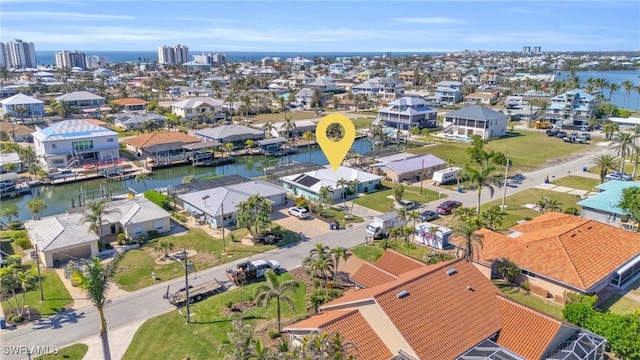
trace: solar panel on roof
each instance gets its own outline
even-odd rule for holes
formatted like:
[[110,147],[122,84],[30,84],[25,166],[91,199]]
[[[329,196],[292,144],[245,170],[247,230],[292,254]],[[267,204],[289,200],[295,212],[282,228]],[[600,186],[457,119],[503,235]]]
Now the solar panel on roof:
[[294,182],[299,182],[297,181],[304,177],[307,175],[305,174],[300,174],[300,175],[296,177],[293,181]]
[[314,185],[321,181],[320,179],[307,175],[304,175],[299,181],[295,181],[298,183],[308,188],[310,188]]

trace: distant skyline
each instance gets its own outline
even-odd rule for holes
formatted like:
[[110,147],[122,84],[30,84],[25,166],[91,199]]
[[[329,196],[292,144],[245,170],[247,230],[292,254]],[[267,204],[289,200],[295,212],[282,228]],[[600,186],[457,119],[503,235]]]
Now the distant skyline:
[[36,51],[78,50],[83,51],[156,51],[158,46],[181,44],[194,51],[319,52],[444,52],[466,50],[521,51],[523,46],[540,46],[543,51],[640,51],[640,0],[619,1],[404,1],[261,1],[215,1],[27,0],[1,0],[0,41],[5,42],[16,38],[35,43]]

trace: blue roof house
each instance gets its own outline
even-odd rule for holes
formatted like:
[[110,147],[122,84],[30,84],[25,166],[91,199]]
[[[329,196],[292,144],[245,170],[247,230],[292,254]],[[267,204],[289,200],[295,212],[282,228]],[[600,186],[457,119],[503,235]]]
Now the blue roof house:
[[587,198],[576,204],[582,207],[581,217],[611,225],[625,228],[631,230],[634,226],[627,226],[627,217],[624,211],[617,206],[621,198],[623,189],[640,186],[639,183],[628,181],[618,181],[612,180],[596,186],[595,188],[601,191],[601,193]]

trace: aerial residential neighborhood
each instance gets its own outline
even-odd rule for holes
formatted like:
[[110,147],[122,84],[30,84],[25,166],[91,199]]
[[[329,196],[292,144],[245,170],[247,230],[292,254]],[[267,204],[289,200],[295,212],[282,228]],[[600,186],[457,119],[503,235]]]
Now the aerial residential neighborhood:
[[[544,11],[560,11],[568,2],[549,3],[544,10],[531,3],[446,2],[292,3],[233,3],[114,2],[108,9],[85,1],[77,2],[3,3],[0,61],[0,334],[3,359],[360,359],[364,360],[475,359],[640,359],[640,45],[637,31],[623,24],[637,22],[640,5],[633,2],[586,3],[563,23],[536,17]],[[352,127],[356,134],[337,164],[332,159]],[[202,14],[228,14],[214,22]],[[324,125],[323,120],[339,118],[347,122]],[[502,18],[488,25],[479,19]]]

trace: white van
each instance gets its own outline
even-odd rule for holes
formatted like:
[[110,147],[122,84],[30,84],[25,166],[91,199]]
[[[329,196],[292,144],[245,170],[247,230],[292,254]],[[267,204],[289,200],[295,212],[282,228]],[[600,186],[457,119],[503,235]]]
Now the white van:
[[434,172],[432,179],[437,185],[452,183],[456,183],[456,177],[459,172],[463,169],[459,167],[451,167],[445,169],[439,170]]

